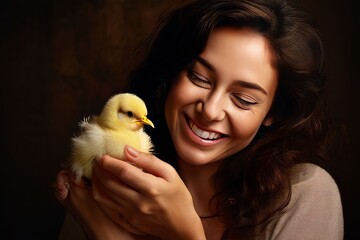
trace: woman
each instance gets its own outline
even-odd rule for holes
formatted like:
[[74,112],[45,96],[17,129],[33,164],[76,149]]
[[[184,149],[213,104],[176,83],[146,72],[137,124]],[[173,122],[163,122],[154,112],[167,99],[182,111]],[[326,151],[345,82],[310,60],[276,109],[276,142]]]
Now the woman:
[[[125,148],[124,162],[105,155],[94,168],[92,187],[80,187],[69,179],[65,172],[61,172],[58,179],[59,199],[80,224],[88,237],[96,239],[314,239],[343,239],[343,222],[340,196],[336,184],[329,174],[319,166],[331,158],[332,127],[324,110],[322,91],[323,87],[323,52],[321,40],[303,12],[296,10],[292,4],[283,0],[200,0],[164,15],[146,44],[144,60],[133,73],[130,90],[143,98],[149,107],[150,117],[155,123],[156,129],[150,133],[156,147],[155,156],[138,152],[130,147]],[[65,224],[63,234],[69,229]]]

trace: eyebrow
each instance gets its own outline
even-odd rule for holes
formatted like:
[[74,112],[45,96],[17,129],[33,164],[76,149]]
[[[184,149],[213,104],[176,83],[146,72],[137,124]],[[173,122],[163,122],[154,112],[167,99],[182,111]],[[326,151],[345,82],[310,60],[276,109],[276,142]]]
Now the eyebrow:
[[[266,95],[268,95],[266,91],[260,86],[258,84],[242,80],[236,80],[236,85],[240,86],[241,87],[257,90],[261,92]],[[216,70],[214,66],[210,64],[210,63],[200,56],[197,56],[196,61],[197,61],[202,65],[212,72],[215,73],[216,73]]]

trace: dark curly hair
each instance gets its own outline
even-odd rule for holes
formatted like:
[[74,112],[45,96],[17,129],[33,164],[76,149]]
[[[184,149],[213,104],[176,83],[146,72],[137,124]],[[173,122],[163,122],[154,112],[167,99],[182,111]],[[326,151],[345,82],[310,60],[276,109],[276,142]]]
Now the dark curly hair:
[[253,140],[245,149],[223,161],[213,178],[217,193],[212,199],[217,205],[218,214],[227,226],[222,238],[229,239],[239,235],[246,236],[253,234],[258,227],[264,228],[270,221],[283,212],[291,197],[290,168],[300,162],[311,162],[320,165],[330,159],[329,150],[333,141],[331,134],[331,125],[324,107],[323,94],[324,77],[322,76],[323,64],[323,47],[319,35],[307,14],[295,8],[293,4],[284,0],[200,0],[163,14],[154,31],[142,46],[141,53],[145,55],[143,60],[130,76],[131,82],[130,90],[144,99],[149,108],[149,115],[157,127],[154,131],[148,130],[156,147],[156,154],[162,159],[176,166],[176,154],[165,122],[164,105],[169,88],[176,76],[190,64],[204,50],[209,36],[214,29],[227,26],[238,28],[246,27],[254,30],[266,38],[274,53],[274,63],[279,75],[279,84],[274,101],[269,113],[274,123],[269,127],[262,126]]

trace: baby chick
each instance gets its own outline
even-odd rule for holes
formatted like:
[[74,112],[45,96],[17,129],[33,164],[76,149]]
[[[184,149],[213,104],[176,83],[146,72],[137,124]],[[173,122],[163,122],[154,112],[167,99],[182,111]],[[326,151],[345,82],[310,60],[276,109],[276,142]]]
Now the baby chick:
[[86,118],[79,124],[81,131],[79,136],[72,138],[73,147],[70,162],[71,168],[77,179],[83,177],[91,179],[93,165],[95,160],[106,154],[116,158],[122,158],[125,145],[128,145],[142,152],[150,152],[153,147],[150,137],[144,132],[143,128],[144,124],[154,127],[154,125],[147,117],[147,109],[143,100],[133,94],[127,93],[122,93],[111,97],[105,105],[100,115]]

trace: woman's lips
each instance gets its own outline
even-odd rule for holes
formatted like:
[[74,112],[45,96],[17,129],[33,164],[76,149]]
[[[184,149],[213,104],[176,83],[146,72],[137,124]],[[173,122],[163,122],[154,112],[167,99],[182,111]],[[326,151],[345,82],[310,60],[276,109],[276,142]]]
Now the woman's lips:
[[226,139],[227,135],[220,133],[221,132],[212,131],[209,129],[205,129],[205,128],[198,125],[194,122],[187,116],[184,114],[183,122],[187,136],[195,143],[201,146],[207,147],[214,146],[223,141]]
[[199,137],[205,140],[216,140],[222,137],[222,134],[217,132],[203,130],[199,127],[193,122],[189,119],[188,122],[188,124],[193,133],[195,134]]

